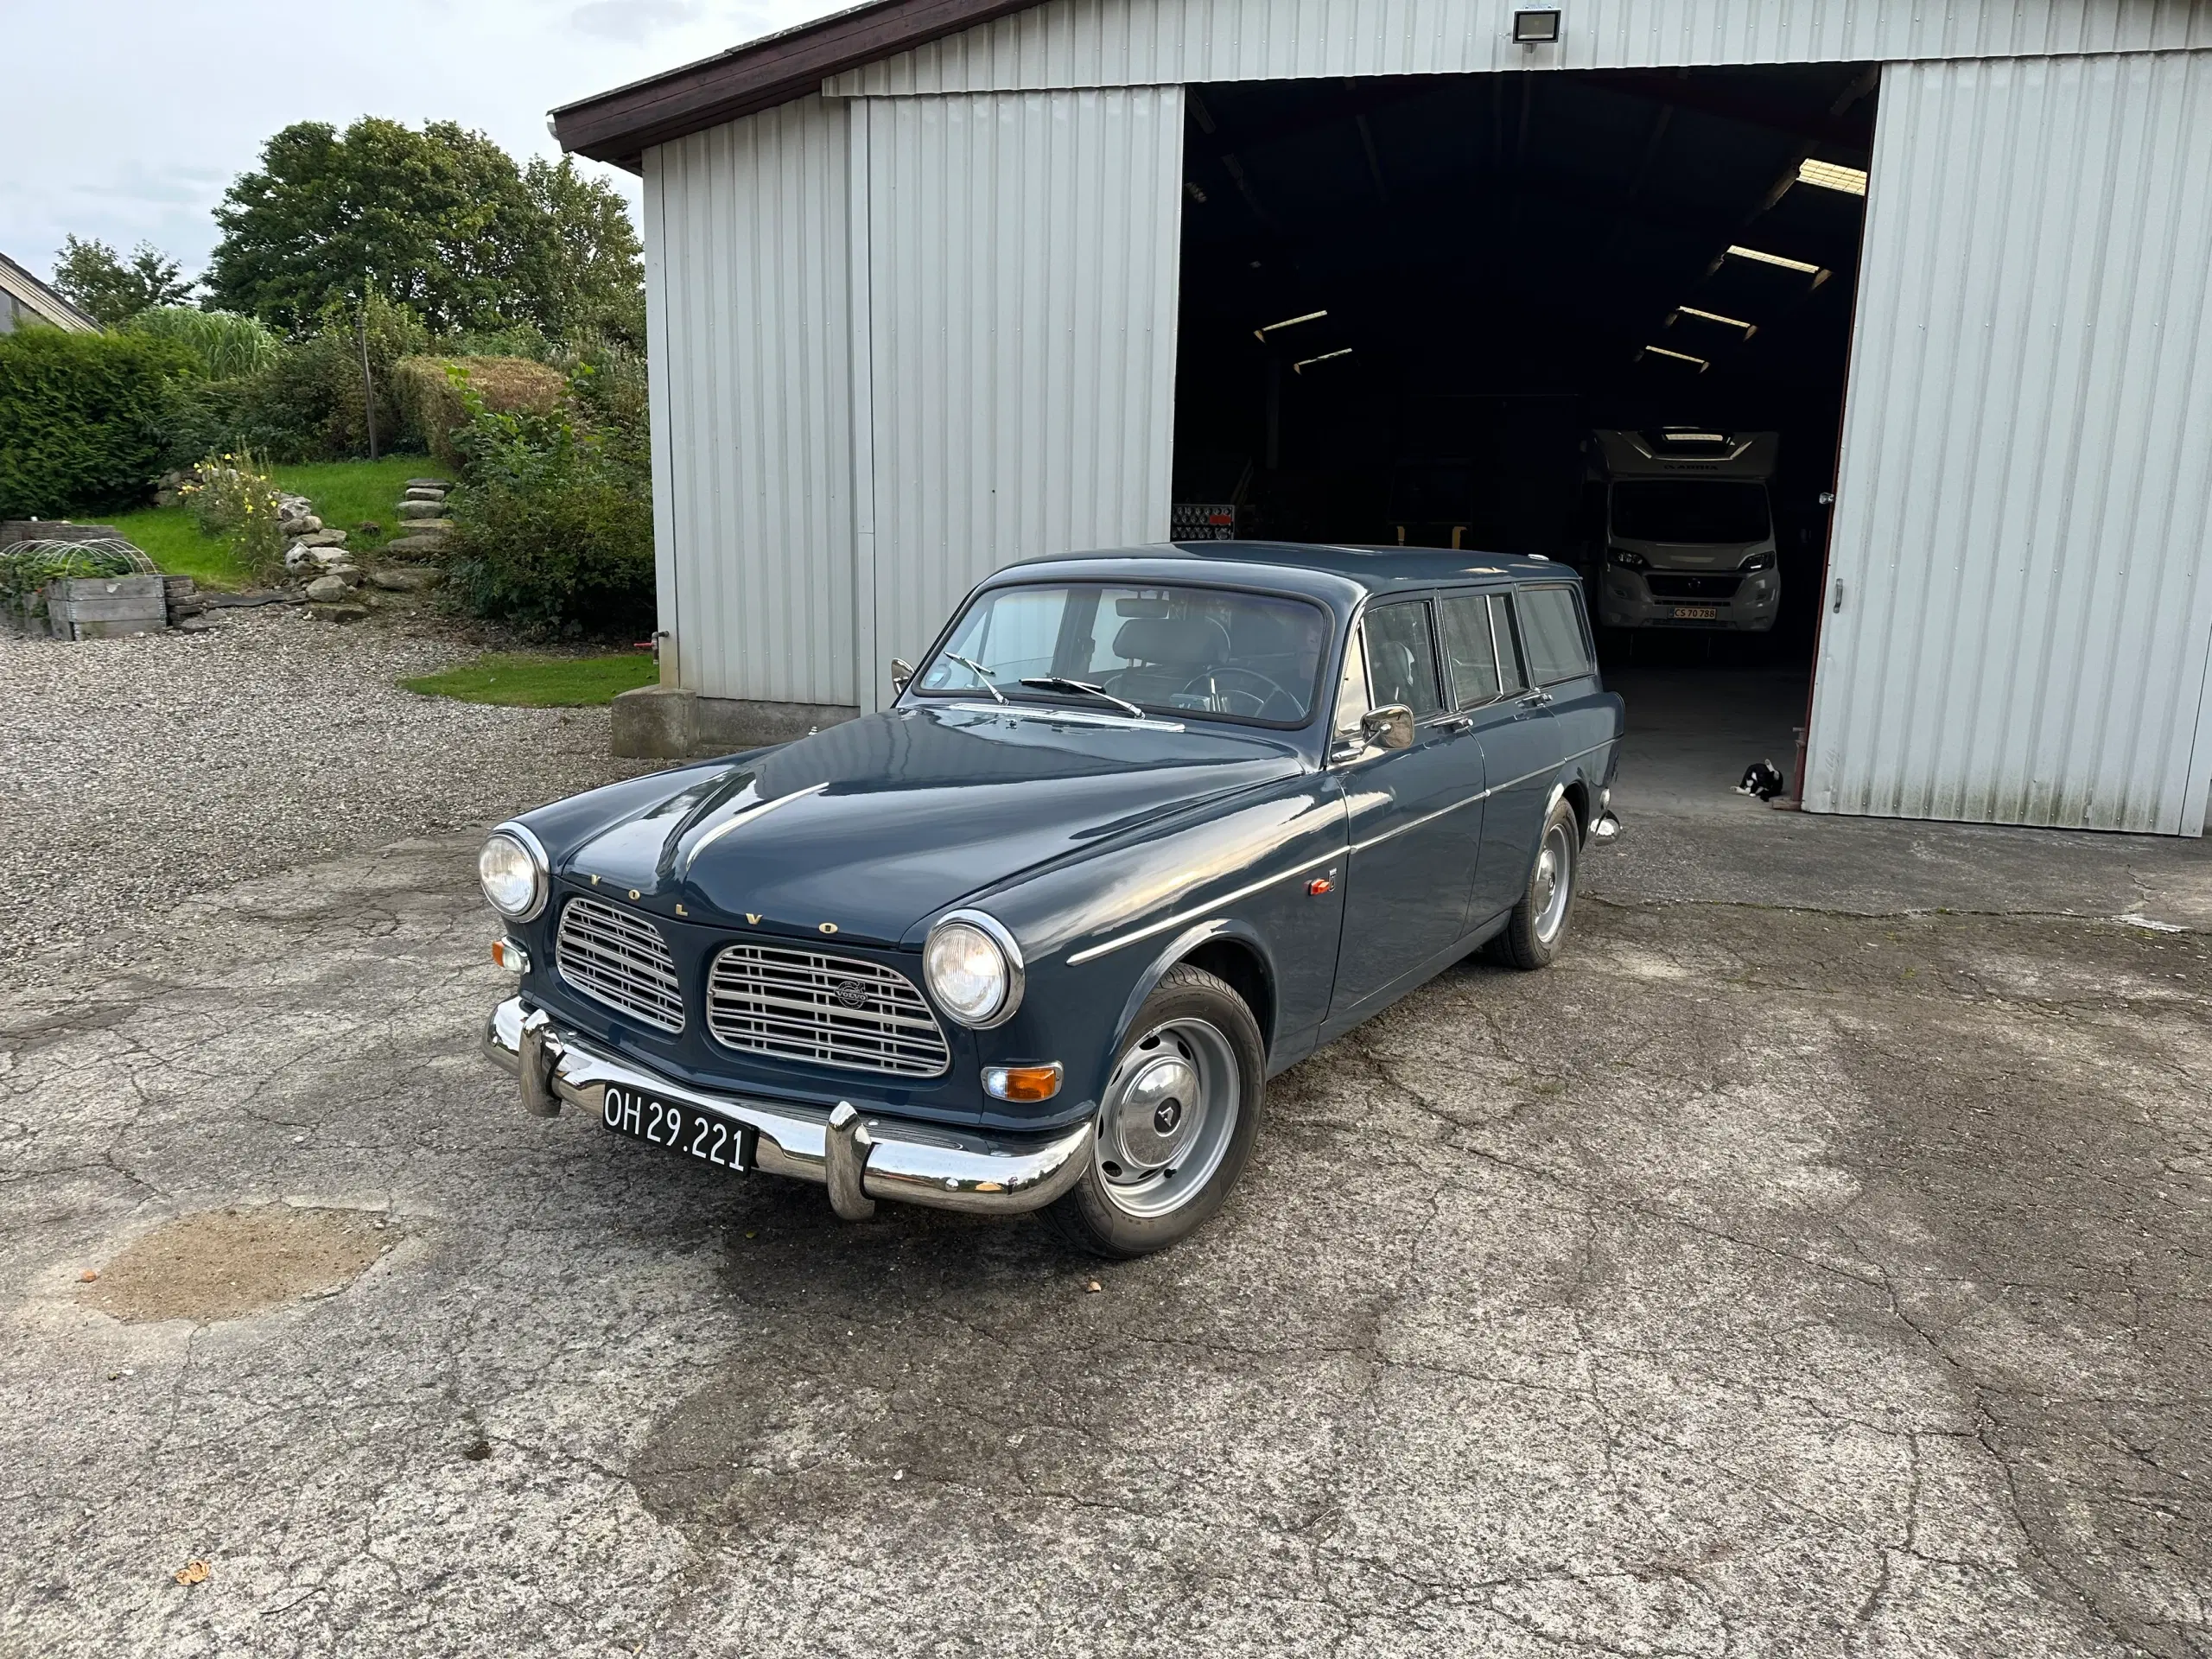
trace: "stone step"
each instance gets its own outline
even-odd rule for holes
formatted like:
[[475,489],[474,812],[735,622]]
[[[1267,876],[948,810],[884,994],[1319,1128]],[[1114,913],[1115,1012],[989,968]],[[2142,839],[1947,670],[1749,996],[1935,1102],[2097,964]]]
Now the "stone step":
[[377,588],[388,592],[407,593],[416,592],[435,586],[443,581],[443,572],[434,567],[413,567],[398,569],[385,568],[370,571],[367,580]]
[[379,551],[383,556],[407,560],[435,559],[443,550],[446,541],[444,529],[450,526],[442,526],[435,533],[421,533],[398,537],[385,544]]
[[437,518],[443,512],[442,503],[427,500],[404,500],[397,505],[397,517],[403,520]]
[[411,489],[426,487],[442,489],[451,488],[451,480],[436,478],[411,478],[405,480],[404,487]]

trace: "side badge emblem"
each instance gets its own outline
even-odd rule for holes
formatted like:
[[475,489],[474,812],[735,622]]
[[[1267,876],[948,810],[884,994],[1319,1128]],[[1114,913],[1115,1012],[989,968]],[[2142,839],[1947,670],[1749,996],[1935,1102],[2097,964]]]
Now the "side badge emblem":
[[598,874],[594,874],[590,877],[591,884],[595,887],[601,884],[601,878]]

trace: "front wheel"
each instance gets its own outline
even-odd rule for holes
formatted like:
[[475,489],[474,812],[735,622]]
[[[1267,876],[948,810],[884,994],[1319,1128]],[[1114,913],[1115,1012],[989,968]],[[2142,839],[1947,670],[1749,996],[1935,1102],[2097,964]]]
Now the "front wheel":
[[1193,1231],[1218,1211],[1246,1165],[1257,1129],[1265,1078],[1265,1049],[1255,1020],[1238,994],[1217,976],[1186,963],[1172,968],[1141,1007],[1103,1093],[1089,1170],[1046,1213],[1071,1243],[1103,1256],[1124,1260],[1163,1249]]
[[1567,936],[1576,893],[1580,840],[1579,823],[1572,805],[1563,798],[1554,803],[1547,817],[1525,892],[1515,906],[1496,947],[1500,959],[1522,970],[1543,968],[1554,962]]

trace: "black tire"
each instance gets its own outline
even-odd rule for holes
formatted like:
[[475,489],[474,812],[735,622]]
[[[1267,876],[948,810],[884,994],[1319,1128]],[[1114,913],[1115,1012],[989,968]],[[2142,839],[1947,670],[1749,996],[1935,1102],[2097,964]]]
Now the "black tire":
[[[1562,798],[1554,803],[1547,817],[1522,897],[1512,910],[1506,928],[1495,943],[1494,954],[1499,961],[1524,971],[1547,968],[1555,960],[1569,933],[1579,885],[1579,870],[1582,838],[1580,822],[1571,804]],[[1546,880],[1547,852],[1562,869],[1558,880],[1564,884],[1564,899],[1552,911],[1553,887]]]
[[[1255,1020],[1243,999],[1224,980],[1185,963],[1170,969],[1141,1007],[1120,1052],[1101,1109],[1101,1133],[1082,1180],[1046,1210],[1047,1219],[1075,1246],[1109,1259],[1130,1259],[1164,1249],[1189,1235],[1217,1214],[1244,1169],[1258,1130],[1267,1075],[1264,1044]],[[1130,1067],[1143,1065],[1139,1051],[1168,1056],[1154,1034],[1165,1032],[1173,1045],[1198,1032],[1201,1047],[1212,1046],[1207,1032],[1223,1040],[1211,1062],[1217,1072],[1233,1058],[1235,1116],[1218,1134],[1213,1163],[1185,1193],[1173,1195],[1173,1207],[1158,1214],[1130,1214],[1134,1196],[1117,1202],[1114,1192],[1135,1195],[1137,1189],[1112,1182],[1106,1167],[1119,1171],[1107,1122],[1117,1093],[1116,1084]],[[1157,1177],[1156,1202],[1168,1202],[1167,1188],[1187,1162],[1173,1161]],[[1186,1161],[1208,1134],[1203,1114],[1177,1160]]]

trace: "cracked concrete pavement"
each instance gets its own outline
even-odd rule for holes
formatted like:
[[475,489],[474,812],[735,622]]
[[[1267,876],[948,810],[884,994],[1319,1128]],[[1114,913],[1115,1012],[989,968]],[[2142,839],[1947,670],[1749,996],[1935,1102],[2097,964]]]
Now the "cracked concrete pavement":
[[[6,1425],[0,1654],[2212,1654],[2206,1249],[2212,1240],[2212,869],[2201,846],[1791,818],[1739,802],[1713,819],[1648,817],[1594,861],[1572,950],[1544,976],[1466,965],[1277,1081],[1251,1173],[1217,1224],[1164,1256],[1111,1267],[1071,1255],[1043,1228],[898,1210],[845,1227],[812,1187],[720,1175],[566,1116],[534,1122],[473,1050],[476,1022],[501,989],[461,836],[299,866],[201,899],[0,1005],[0,1406]],[[332,1284],[287,1280],[238,1317],[116,1319],[82,1274],[175,1246],[179,1219],[282,1205],[374,1230]]]

